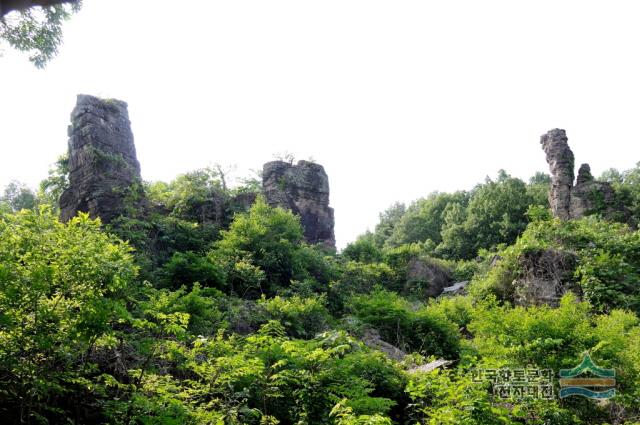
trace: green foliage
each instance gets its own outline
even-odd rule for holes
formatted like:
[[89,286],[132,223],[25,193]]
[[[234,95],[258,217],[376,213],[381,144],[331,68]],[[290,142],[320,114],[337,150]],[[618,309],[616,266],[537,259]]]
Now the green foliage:
[[[256,185],[229,190],[221,167],[186,174],[169,183],[155,183],[144,186],[151,208],[143,214],[133,210],[104,227],[82,214],[67,224],[58,223],[52,208],[14,212],[21,202],[4,202],[0,223],[0,414],[7,422],[150,424],[521,424],[621,423],[640,416],[640,323],[636,314],[640,308],[640,234],[624,225],[592,218],[563,222],[551,219],[545,197],[549,176],[539,173],[527,184],[502,172],[496,181],[488,180],[468,193],[434,194],[406,208],[398,203],[384,213],[374,233],[364,234],[339,255],[304,243],[299,218],[259,198],[247,212]],[[566,368],[575,366],[587,350],[601,367],[615,368],[618,394],[607,406],[584,399],[549,400],[496,400],[489,385],[471,382],[471,367]],[[520,301],[519,283],[544,270],[533,260],[546,253],[566,262],[560,282],[581,295],[583,302],[569,294],[556,306],[512,306],[511,301]],[[54,202],[67,183],[64,160],[44,183],[34,204]],[[469,295],[427,299],[425,290],[437,279],[440,283],[472,279]],[[370,335],[374,328],[383,340],[409,353],[401,363],[365,346],[357,335]],[[444,369],[430,372],[404,371],[435,357],[455,360]],[[619,175],[615,181],[632,191],[632,179]]]
[[391,425],[392,421],[388,418],[377,414],[375,415],[355,415],[352,408],[348,406],[348,399],[342,399],[332,410],[329,416],[335,418],[336,425]]
[[43,204],[50,205],[54,210],[58,209],[60,197],[69,184],[69,158],[67,154],[60,156],[53,166],[49,169],[47,178],[41,181],[39,189],[38,196]]
[[37,206],[38,202],[36,195],[29,187],[22,183],[17,181],[12,181],[5,187],[3,195],[0,199],[0,212],[16,212],[25,209],[33,209]]
[[279,321],[284,327],[289,336],[295,338],[308,338],[313,337],[320,332],[328,329],[330,320],[330,316],[324,305],[326,300],[324,296],[313,298],[303,298],[296,296],[286,299],[277,296],[268,300],[263,296],[259,303],[265,310],[269,319]]
[[599,311],[608,311],[613,308],[622,308],[640,311],[640,287],[636,284],[640,279],[640,233],[632,230],[623,224],[605,221],[593,216],[579,220],[565,221],[555,220],[539,220],[531,223],[515,244],[500,252],[501,261],[483,277],[476,279],[473,290],[480,296],[488,291],[497,294],[500,298],[511,299],[516,288],[512,287],[512,282],[523,275],[522,260],[528,253],[551,250],[568,253],[577,257],[575,270],[569,270],[568,281],[564,283],[569,287],[574,284],[579,286],[585,298]]
[[205,256],[199,255],[191,251],[185,252],[175,252],[169,261],[162,266],[160,273],[167,287],[178,287],[182,285],[191,285],[197,282],[205,286],[221,288],[224,286],[224,277],[222,272],[218,266],[212,262]]
[[531,205],[545,208],[549,207],[548,195],[551,184],[551,176],[542,172],[536,172],[535,175],[530,178],[527,187],[527,192],[531,199]]
[[80,8],[80,1],[69,6],[62,4],[42,8],[31,7],[7,16],[3,16],[0,20],[0,39],[5,41],[15,49],[29,53],[29,59],[37,68],[43,68],[57,53],[62,40],[62,23]]
[[[637,317],[631,313],[615,310],[606,316],[593,316],[589,303],[577,301],[574,295],[568,294],[562,300],[559,307],[555,309],[547,306],[529,308],[502,306],[490,301],[483,304],[473,312],[473,318],[468,327],[474,337],[466,356],[467,362],[479,358],[482,365],[493,367],[520,367],[530,365],[544,369],[572,368],[579,364],[584,352],[589,352],[596,363],[602,367],[615,368],[618,389],[624,396],[617,399],[617,403],[637,410],[636,401],[640,371],[637,361],[640,339],[640,330]],[[569,407],[587,423],[600,423],[605,421],[608,413],[602,406],[580,399],[573,398],[567,400],[565,407]],[[546,407],[550,412],[553,406]]]
[[127,315],[121,294],[137,274],[129,248],[108,235],[99,232],[99,222],[90,220],[87,215],[81,214],[66,224],[61,224],[48,208],[37,211],[24,210],[15,215],[8,215],[0,219],[0,368],[3,382],[0,406],[5,419],[12,418],[17,422],[39,420],[45,415],[57,416],[58,412],[51,407],[71,403],[83,394],[82,388],[85,377],[93,373],[94,366],[86,358],[92,346],[112,333],[111,326]]
[[287,287],[295,280],[303,280],[311,275],[307,260],[314,266],[315,252],[302,244],[303,233],[299,218],[288,211],[268,206],[261,197],[256,202],[247,213],[237,214],[229,229],[221,232],[222,236],[210,254],[211,258],[226,271],[228,288],[235,293],[245,296],[262,293],[273,295],[278,288]]
[[404,244],[416,242],[424,242],[430,240],[437,245],[442,241],[441,231],[445,222],[445,216],[449,205],[461,205],[464,209],[469,201],[467,192],[457,192],[453,194],[441,193],[433,193],[428,198],[419,200],[412,204],[406,211],[399,220],[392,233],[385,243],[385,247],[396,247]]
[[348,244],[346,248],[342,252],[343,256],[348,259],[365,263],[370,263],[381,262],[383,255],[382,250],[376,245],[375,234],[368,232],[363,235],[359,236],[355,242]]
[[423,305],[414,307],[405,299],[392,292],[381,290],[377,290],[369,295],[358,295],[353,297],[350,304],[353,314],[363,323],[376,329],[384,340],[396,346],[406,350],[417,351],[425,355],[443,356],[447,358],[454,358],[458,357],[459,343],[458,328],[443,314],[439,311]]
[[179,176],[168,184],[159,182],[149,185],[148,192],[151,201],[165,206],[171,213],[175,217],[202,223],[212,219],[222,220],[227,195],[224,190],[219,173],[212,169],[201,169]]
[[[452,219],[443,230],[443,239],[442,246],[437,250],[444,256],[450,258],[471,258],[481,248],[489,249],[503,243],[512,243],[527,226],[527,219],[525,214],[532,201],[531,197],[527,194],[527,188],[524,182],[516,178],[511,177],[501,169],[497,182],[487,179],[486,183],[475,188],[468,205],[466,217],[462,223],[459,219]],[[465,246],[464,239],[471,241]]]
[[378,247],[382,248],[393,233],[398,223],[406,211],[405,205],[401,203],[395,203],[386,210],[379,214],[379,221],[375,228],[374,237],[375,242]]
[[461,424],[475,425],[506,424],[513,424],[517,422],[509,420],[509,413],[507,409],[494,406],[486,388],[473,382],[468,375],[457,375],[437,370],[432,372],[415,375],[408,383],[407,391],[413,402],[411,406],[412,416],[418,423],[434,425],[448,424],[452,425]]
[[394,286],[397,279],[396,273],[385,263],[381,263],[365,264],[353,261],[349,261],[342,266],[340,277],[331,283],[328,292],[329,308],[332,313],[339,316],[345,313],[346,307],[350,301],[352,295],[359,294],[367,294],[373,291],[376,287],[381,286],[387,288]]
[[416,201],[405,210],[403,206],[398,204],[381,215],[381,220],[373,236],[364,236],[363,242],[358,241],[360,250],[364,249],[363,243],[372,239],[378,247],[394,248],[407,244],[420,244],[429,255],[450,259],[473,259],[480,249],[494,249],[497,245],[513,243],[518,235],[525,229],[528,222],[527,210],[531,206],[539,206],[543,208],[548,206],[547,195],[550,179],[545,173],[537,173],[527,185],[520,179],[509,176],[505,171],[501,170],[496,181],[487,178],[484,184],[477,185],[471,192],[435,193],[426,198]]
[[615,169],[611,169],[604,172],[600,178],[600,180],[611,182],[615,190],[616,202],[618,209],[624,211],[620,217],[614,217],[619,221],[626,222],[635,228],[640,227],[640,162],[634,168],[621,172]]
[[471,297],[467,296],[453,296],[451,297],[442,297],[432,301],[428,304],[430,309],[434,312],[443,316],[450,321],[456,324],[460,328],[466,328],[472,319],[475,308]]

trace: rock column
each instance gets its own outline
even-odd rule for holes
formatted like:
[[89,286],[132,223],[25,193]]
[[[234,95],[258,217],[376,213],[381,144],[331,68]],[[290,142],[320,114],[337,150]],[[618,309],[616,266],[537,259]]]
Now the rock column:
[[571,218],[570,210],[571,200],[571,190],[573,186],[574,176],[574,156],[568,144],[568,140],[565,130],[558,129],[554,129],[541,136],[541,141],[542,147],[546,155],[546,160],[549,165],[552,180],[549,198],[550,205],[554,216],[567,220]]
[[121,215],[134,212],[141,206],[144,196],[141,184],[140,167],[137,157],[126,104],[123,100],[103,99],[86,95],[78,95],[76,105],[71,115],[71,124],[68,131],[69,135],[68,149],[69,161],[69,187],[63,193],[60,199],[61,220],[66,221],[75,216],[78,211],[88,212],[92,218],[99,217],[106,223]]
[[263,192],[268,204],[274,206],[280,206],[290,210],[299,216],[303,227],[305,240],[312,244],[320,244],[335,249],[334,224],[334,211],[329,205],[329,186],[328,177],[322,165],[307,161],[300,161],[295,165],[282,161],[273,161],[265,164],[263,168]]

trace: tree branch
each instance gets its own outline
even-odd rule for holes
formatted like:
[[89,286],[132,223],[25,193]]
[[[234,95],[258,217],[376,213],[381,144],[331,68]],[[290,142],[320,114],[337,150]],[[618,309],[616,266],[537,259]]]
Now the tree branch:
[[3,16],[12,11],[21,11],[35,6],[39,6],[46,7],[60,4],[65,3],[76,3],[80,0],[0,0],[0,17]]

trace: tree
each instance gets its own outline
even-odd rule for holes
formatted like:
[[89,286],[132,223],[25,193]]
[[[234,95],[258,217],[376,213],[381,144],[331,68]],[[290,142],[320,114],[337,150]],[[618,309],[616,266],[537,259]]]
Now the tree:
[[51,423],[70,423],[67,419],[56,417],[61,411],[51,406],[73,406],[83,394],[81,384],[85,376],[95,372],[95,367],[88,360],[89,351],[111,332],[111,325],[119,320],[125,304],[119,294],[133,281],[136,271],[129,247],[110,236],[100,232],[100,223],[82,214],[66,224],[61,224],[50,209],[43,207],[40,211],[24,210],[15,214],[3,216],[0,220],[0,375],[2,379],[2,393],[0,411],[6,423],[45,423],[44,415],[58,418]]
[[402,203],[396,202],[379,215],[379,223],[375,226],[374,239],[376,244],[379,248],[383,247],[387,239],[390,237],[401,218],[406,213],[406,206]]
[[473,190],[466,210],[450,207],[444,211],[444,223],[442,227],[442,242],[436,249],[436,253],[444,258],[463,259],[471,259],[476,255],[479,249],[491,249],[500,244],[508,244],[513,243],[519,234],[526,228],[528,221],[526,214],[529,206],[535,201],[524,182],[507,174],[504,170],[500,170],[498,178],[495,182],[488,177],[485,183],[477,186]]
[[4,209],[16,212],[25,209],[31,209],[35,208],[37,201],[35,193],[27,186],[23,183],[16,181],[12,181],[6,187],[3,195],[0,199],[0,204],[4,204]]
[[58,48],[62,41],[62,23],[80,9],[81,4],[80,0],[3,0],[0,4],[0,40],[5,40],[12,48],[29,53],[29,59],[37,68],[42,68],[58,53]]
[[624,221],[636,228],[640,225],[640,161],[635,168],[621,172],[613,168],[606,171],[602,174],[599,180],[610,182],[616,191],[616,203],[628,212],[629,217],[625,217],[620,221]]
[[359,236],[355,242],[348,244],[346,248],[342,251],[342,255],[347,258],[355,261],[359,261],[365,263],[375,263],[382,260],[382,252],[375,242],[375,235],[368,231],[364,234]]
[[59,207],[59,200],[62,194],[69,186],[69,158],[66,154],[59,157],[55,164],[50,169],[48,173],[48,177],[40,182],[40,185],[38,195],[42,203],[50,205],[53,208],[57,210]]
[[258,199],[248,212],[236,215],[228,230],[221,232],[223,238],[215,244],[211,257],[226,270],[231,290],[241,295],[249,291],[272,293],[277,287],[288,286],[293,278],[302,271],[300,252],[303,234],[299,218],[292,213],[281,208],[271,208],[262,197]]
[[527,192],[532,199],[532,205],[536,205],[543,206],[548,208],[549,206],[548,196],[551,183],[551,178],[548,174],[541,172],[536,172],[536,174],[530,178],[527,187]]
[[468,200],[468,194],[464,192],[451,193],[431,193],[426,199],[421,199],[413,203],[398,222],[390,236],[384,244],[388,247],[395,247],[408,243],[425,242],[429,240],[436,244],[442,242],[441,232],[444,221],[444,213],[448,205],[452,203],[458,203],[466,207]]

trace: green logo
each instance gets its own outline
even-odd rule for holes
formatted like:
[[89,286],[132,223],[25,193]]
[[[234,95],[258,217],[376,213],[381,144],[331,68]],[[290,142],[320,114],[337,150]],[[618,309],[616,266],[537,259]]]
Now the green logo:
[[[615,388],[609,388],[605,390],[594,390],[610,387],[615,387],[616,383],[614,369],[606,369],[600,368],[593,362],[588,353],[585,353],[582,362],[576,367],[572,369],[561,369],[559,373],[561,379],[559,382],[561,388],[559,395],[562,398],[574,395],[582,396],[593,399],[607,399],[612,398],[615,394]],[[596,377],[580,377],[585,374],[593,375]]]

